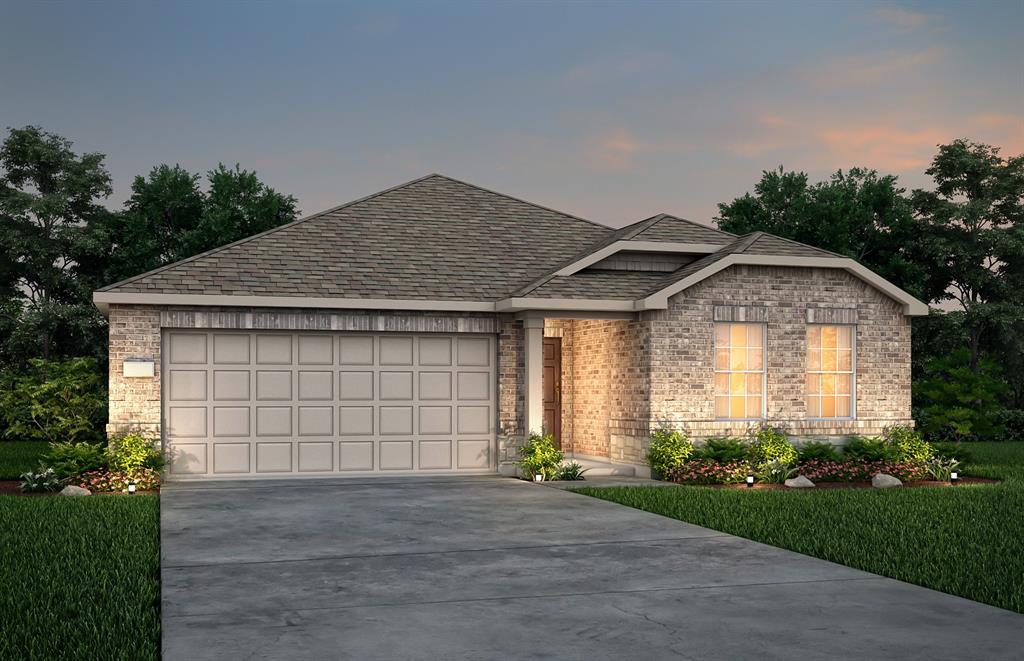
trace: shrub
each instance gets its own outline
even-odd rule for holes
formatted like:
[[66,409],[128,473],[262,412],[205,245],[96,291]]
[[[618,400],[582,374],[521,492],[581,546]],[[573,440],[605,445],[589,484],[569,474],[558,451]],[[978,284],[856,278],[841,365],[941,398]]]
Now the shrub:
[[853,436],[843,450],[844,456],[849,459],[869,462],[876,461],[883,461],[892,458],[891,454],[891,450],[881,438],[875,437]]
[[5,428],[4,436],[10,438],[55,442],[97,442],[103,439],[102,429],[106,414],[106,400],[105,379],[99,371],[95,360],[90,358],[77,358],[66,361],[29,360],[29,370],[25,374],[7,376],[0,386],[0,426]]
[[663,479],[670,475],[690,458],[694,451],[694,446],[684,432],[663,427],[653,432],[647,455],[647,460],[654,474]]
[[573,461],[558,468],[553,479],[563,481],[580,481],[586,479],[582,476],[588,470],[578,463]]
[[909,428],[901,426],[885,428],[883,439],[889,450],[889,456],[898,461],[925,462],[933,456],[934,452],[930,444],[925,441],[920,433]]
[[22,474],[20,488],[24,492],[52,492],[62,487],[62,481],[57,476],[53,470],[54,469],[46,468],[36,472],[29,471]]
[[111,469],[122,472],[131,473],[143,467],[160,471],[163,465],[163,456],[152,439],[138,433],[131,433],[113,437],[108,448]]
[[799,473],[813,481],[838,482],[850,482],[869,481],[876,473],[885,473],[896,477],[904,481],[924,479],[927,475],[924,465],[920,463],[895,462],[890,460],[871,460],[849,459],[841,461],[811,460],[800,466]]
[[971,454],[968,448],[958,443],[944,442],[946,443],[931,443],[935,458],[955,460],[962,464],[970,462]]
[[760,481],[768,483],[781,484],[798,473],[797,469],[792,467],[791,464],[777,460],[766,463],[755,472]]
[[519,450],[520,459],[516,462],[528,476],[542,475],[545,480],[552,480],[564,458],[563,453],[555,447],[554,439],[551,434],[542,435],[535,433],[531,433],[527,441]]
[[940,481],[947,481],[951,478],[951,473],[959,467],[960,462],[954,459],[936,457],[928,460],[924,464],[924,468],[927,473],[933,480]]
[[831,444],[827,442],[812,441],[806,443],[798,449],[798,462],[802,463],[813,460],[835,461],[839,461],[839,455],[835,447]]
[[759,470],[763,469],[770,464],[776,464],[784,466],[789,466],[795,463],[798,457],[798,453],[796,449],[782,430],[775,428],[765,427],[760,429],[754,434],[752,442],[749,447],[749,458],[752,464]]
[[133,472],[129,472],[103,469],[84,473],[72,480],[73,484],[89,490],[94,493],[106,493],[127,492],[129,481],[135,481],[137,490],[156,490],[160,484],[160,477],[158,472],[149,468],[140,468]]
[[932,437],[962,439],[999,437],[1003,430],[996,416],[1000,408],[999,401],[1008,391],[999,365],[991,360],[981,359],[976,367],[972,369],[970,349],[964,347],[930,361],[925,365],[923,377],[915,381],[914,395],[921,403],[919,413],[924,430]]
[[687,484],[731,484],[744,482],[749,471],[749,465],[745,462],[719,462],[708,459],[695,459],[684,464],[672,474],[672,481]]
[[51,444],[49,452],[42,457],[42,465],[52,470],[59,479],[63,480],[74,477],[85,472],[104,468],[108,465],[106,452],[101,444],[80,443],[74,444],[65,442]]
[[1024,442],[1024,409],[1001,409],[992,414],[994,428],[1002,428],[1002,435],[993,437],[989,440],[997,441],[1002,440],[1014,442]]
[[724,464],[744,462],[747,458],[749,447],[742,439],[726,437],[708,439],[698,453],[699,458]]

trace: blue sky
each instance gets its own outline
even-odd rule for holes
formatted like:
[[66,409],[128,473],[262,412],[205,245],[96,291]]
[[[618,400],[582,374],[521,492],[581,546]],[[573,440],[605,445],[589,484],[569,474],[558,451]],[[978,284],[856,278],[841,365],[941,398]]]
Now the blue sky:
[[820,177],[858,164],[899,175],[908,187],[926,185],[923,172],[938,143],[962,136],[1001,145],[1007,153],[1024,153],[1024,2],[980,3],[444,3],[45,3],[0,1],[0,127],[36,124],[75,140],[76,149],[103,152],[116,183],[111,206],[123,204],[132,177],[164,161],[202,172],[222,162],[255,169],[268,184],[298,197],[306,214],[436,171],[602,222],[619,226],[663,211],[710,223],[718,204],[750,190],[763,170],[782,165]]

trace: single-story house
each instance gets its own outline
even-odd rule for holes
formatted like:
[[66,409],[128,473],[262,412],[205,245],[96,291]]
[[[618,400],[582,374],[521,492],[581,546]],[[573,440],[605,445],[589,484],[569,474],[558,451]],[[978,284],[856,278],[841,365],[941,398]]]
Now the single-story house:
[[852,434],[876,434],[892,424],[910,425],[911,316],[927,314],[926,305],[850,258],[764,233],[737,236],[664,213],[617,229],[433,174],[100,289],[93,300],[109,318],[109,433],[139,430],[159,436],[169,454],[171,479],[430,473],[511,473],[518,445],[530,430],[551,432],[570,457],[641,466],[651,429],[663,424],[683,429],[695,438],[742,434],[763,424],[781,425],[797,437],[840,440]]

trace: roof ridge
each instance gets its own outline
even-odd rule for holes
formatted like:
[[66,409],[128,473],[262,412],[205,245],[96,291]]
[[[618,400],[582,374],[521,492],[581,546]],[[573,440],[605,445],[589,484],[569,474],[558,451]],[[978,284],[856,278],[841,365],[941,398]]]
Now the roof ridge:
[[743,253],[753,245],[759,239],[765,235],[765,233],[761,231],[755,231],[742,236],[730,246],[735,245],[736,249],[728,251],[731,254],[736,254]]
[[380,196],[409,186],[434,177],[447,178],[435,173],[431,173],[392,187],[310,215],[295,220],[247,237],[171,263],[163,265],[157,268],[105,286],[95,291],[107,291],[135,281],[142,278],[160,273],[166,270],[180,266],[254,240],[320,217],[339,210],[350,207]]
[[[441,178],[456,183],[467,186],[474,189],[521,203],[536,208],[561,215],[571,219],[587,223],[609,231],[614,231],[615,228],[591,220],[520,198],[487,188],[446,175],[437,173],[433,173],[419,179],[421,180],[433,177]],[[416,183],[417,180],[412,182],[408,182],[409,184]]]
[[702,229],[709,230],[730,236],[736,237],[736,234],[694,221],[665,212],[658,214],[663,220],[667,218],[685,223]]
[[845,255],[824,249],[817,246],[797,241],[796,240],[762,231],[756,232],[761,235],[757,238],[765,237],[765,236],[803,247],[809,248],[841,258],[851,258],[847,255]]

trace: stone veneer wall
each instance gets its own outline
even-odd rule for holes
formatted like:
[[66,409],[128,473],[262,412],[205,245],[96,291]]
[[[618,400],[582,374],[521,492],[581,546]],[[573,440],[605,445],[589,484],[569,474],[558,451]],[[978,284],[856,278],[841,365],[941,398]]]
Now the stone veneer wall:
[[[792,435],[835,439],[854,434],[874,435],[893,424],[913,425],[910,415],[911,324],[898,303],[843,270],[756,266],[733,266],[671,298],[668,310],[642,313],[651,322],[651,423],[665,422],[684,429],[696,439],[720,435],[742,435],[760,423],[720,421],[714,420],[713,331],[715,318],[765,318],[767,325],[767,423],[783,425]],[[820,321],[856,321],[856,420],[806,420],[805,389],[806,333],[809,315]]]

